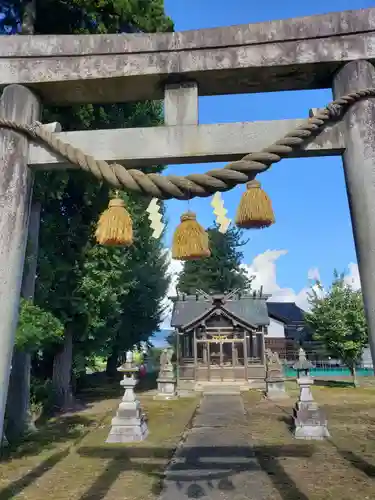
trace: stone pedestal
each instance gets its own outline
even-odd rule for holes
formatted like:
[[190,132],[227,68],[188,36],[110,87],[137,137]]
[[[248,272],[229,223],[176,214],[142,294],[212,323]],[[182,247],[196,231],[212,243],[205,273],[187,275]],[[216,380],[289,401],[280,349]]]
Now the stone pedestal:
[[284,399],[290,396],[286,393],[285,384],[285,380],[281,377],[277,377],[275,378],[266,378],[266,397],[271,400],[278,399]]
[[286,392],[285,385],[285,380],[283,374],[283,368],[279,358],[278,354],[267,348],[266,353],[266,376],[265,380],[266,384],[266,391],[265,396],[270,400],[286,398],[289,397]]
[[296,404],[293,412],[294,422],[294,437],[298,439],[313,440],[321,440],[330,436],[327,426],[327,420],[323,411],[314,400],[311,391],[311,386],[314,382],[312,378],[308,375],[304,376],[300,376],[297,380],[297,382],[300,387],[300,392],[299,399]]
[[173,367],[169,369],[159,373],[159,376],[157,380],[158,388],[158,392],[154,399],[163,399],[165,400],[176,399],[177,395],[176,390],[176,377],[174,376]]
[[144,440],[148,434],[148,428],[141,409],[139,400],[136,399],[134,392],[134,388],[137,382],[134,369],[128,371],[124,369],[119,369],[119,371],[125,371],[124,378],[121,382],[121,385],[125,388],[125,392],[117,411],[116,416],[112,419],[110,432],[106,441],[108,443],[124,443]]

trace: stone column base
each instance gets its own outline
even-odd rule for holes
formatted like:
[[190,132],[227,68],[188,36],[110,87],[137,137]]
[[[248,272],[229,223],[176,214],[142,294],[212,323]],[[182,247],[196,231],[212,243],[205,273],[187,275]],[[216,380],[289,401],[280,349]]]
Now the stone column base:
[[313,440],[322,440],[330,437],[327,425],[327,420],[322,410],[318,408],[314,408],[300,407],[300,410],[298,407],[294,409],[294,436],[296,439]]
[[289,398],[289,396],[286,392],[285,385],[285,380],[283,379],[267,379],[266,382],[266,392],[265,394],[268,399],[273,400]]
[[158,387],[158,391],[157,395],[154,396],[154,399],[163,400],[168,400],[175,399],[177,398],[176,389],[176,379],[172,378],[158,378],[157,381]]
[[146,439],[148,435],[148,428],[146,422],[142,419],[138,419],[138,422],[134,422],[130,423],[125,420],[115,417],[112,421],[112,425],[111,430],[105,443],[126,443],[133,442],[142,441]]
[[144,440],[148,434],[147,424],[141,411],[139,401],[127,402],[122,401],[119,406],[116,416],[112,419],[111,426],[111,430],[106,441],[108,443],[124,443]]

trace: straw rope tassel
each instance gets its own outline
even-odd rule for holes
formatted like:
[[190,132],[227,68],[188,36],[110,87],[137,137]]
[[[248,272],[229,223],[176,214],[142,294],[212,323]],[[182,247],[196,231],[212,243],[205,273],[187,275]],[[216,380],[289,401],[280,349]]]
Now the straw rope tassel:
[[120,198],[116,197],[109,202],[108,209],[103,212],[100,216],[95,234],[97,242],[102,245],[113,246],[130,246],[133,242],[133,231],[131,218],[127,210],[126,210],[124,201]]
[[271,201],[267,194],[262,190],[260,184],[257,180],[253,180],[247,183],[247,190],[242,196],[237,211],[235,222],[238,227],[246,229],[257,229],[271,226],[275,221],[275,219]]
[[202,258],[209,257],[211,254],[209,247],[208,234],[201,225],[197,222],[195,213],[188,211],[181,216],[181,222],[176,229],[173,237],[172,250],[172,258],[175,259],[184,261],[189,260],[196,260]]

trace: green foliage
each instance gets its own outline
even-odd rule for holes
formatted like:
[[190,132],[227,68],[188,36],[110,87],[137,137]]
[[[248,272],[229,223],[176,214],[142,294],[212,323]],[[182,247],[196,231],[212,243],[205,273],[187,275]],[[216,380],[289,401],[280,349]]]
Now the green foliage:
[[[116,296],[117,305],[132,284],[131,269],[119,271],[119,262],[124,252],[114,252],[108,248],[95,249],[92,237],[97,219],[107,204],[110,191],[106,185],[101,185],[83,171],[38,173],[36,181],[35,197],[42,201],[39,268],[36,295],[36,303],[45,305],[67,325],[73,321],[81,341],[87,328],[92,329],[96,327],[95,322],[103,323],[102,317],[105,309],[109,311],[116,310],[116,303],[109,302]],[[35,34],[96,33],[110,33],[142,31],[173,31],[173,23],[164,13],[163,0],[74,0],[70,2],[59,0],[48,0],[36,3]],[[162,107],[160,102],[144,102],[101,105],[77,105],[66,108],[50,107],[45,109],[43,121],[60,121],[63,130],[104,129],[108,128],[158,125],[162,119]],[[96,289],[88,293],[90,282],[95,288],[95,267],[110,274],[100,298]],[[127,267],[128,261],[125,257],[122,261],[122,267]],[[22,12],[24,6],[23,2],[16,7]],[[106,307],[103,302],[102,294],[106,294]],[[98,306],[92,302],[99,298]],[[115,319],[108,318],[107,324]],[[152,171],[161,170],[156,167]]]
[[25,299],[21,299],[19,318],[16,335],[16,346],[18,349],[30,352],[35,351],[49,344],[60,342],[63,335],[63,325],[58,319],[49,312],[44,310]]
[[199,260],[185,262],[182,273],[180,275],[177,288],[179,292],[186,293],[195,293],[196,289],[200,289],[208,293],[223,293],[231,291],[238,288],[242,289],[249,288],[251,283],[240,266],[243,256],[242,252],[238,249],[247,243],[242,240],[242,231],[232,225],[225,234],[220,233],[217,226],[208,229],[209,241],[211,252],[211,256],[207,258]]
[[323,289],[320,283],[316,283],[318,290],[312,289],[309,295],[309,302],[311,306],[311,311],[305,315],[306,323],[311,327],[315,339],[322,341],[329,353],[333,356],[342,360],[349,368],[353,372],[368,342],[368,335],[361,291],[354,290],[344,282],[344,275],[339,275],[335,270],[333,283],[327,293],[323,294]]
[[173,31],[173,23],[169,17],[165,16],[163,0],[72,0],[68,1],[58,0],[46,0],[39,2],[35,28],[36,32],[44,30],[46,26],[51,26],[51,32],[56,34],[73,33],[95,33],[144,32],[153,32],[158,31],[162,32]]
[[[144,211],[149,200],[139,199],[135,196],[124,196],[133,220],[135,235],[134,247],[127,249],[98,247],[93,240],[93,234],[99,215],[106,207],[111,193],[108,187],[99,183],[85,172],[72,171],[39,173],[36,180],[35,197],[42,201],[40,252],[36,298],[37,303],[45,305],[62,320],[65,326],[74,324],[74,372],[81,372],[85,357],[88,363],[93,355],[107,355],[113,351],[126,349],[140,340],[147,338],[158,325],[160,317],[160,304],[168,282],[164,280],[165,264],[160,243],[152,239]],[[37,4],[35,32],[40,34],[57,33],[116,33],[120,31],[173,31],[173,23],[164,15],[163,0],[105,0],[64,2],[60,0],[48,0]],[[123,127],[154,126],[162,122],[163,116],[161,102],[143,102],[102,105],[83,105],[66,108],[50,107],[45,110],[43,121],[60,121],[63,130],[101,129]],[[155,167],[149,171],[160,171],[161,167]]]
[[[133,219],[135,238],[134,247],[127,249],[98,247],[93,238],[96,223],[101,212],[106,208],[111,192],[107,185],[98,183],[93,177],[81,171],[75,170],[67,172],[37,172],[33,197],[42,203],[35,304],[58,318],[65,330],[73,331],[73,377],[79,377],[96,356],[115,354],[150,336],[158,327],[162,310],[161,301],[167,290],[168,280],[164,277],[167,265],[161,243],[152,239],[145,209],[149,200],[123,194]],[[159,32],[173,31],[173,22],[164,14],[164,0],[46,0],[35,2],[34,34],[59,34]],[[163,108],[160,102],[92,104],[66,107],[49,106],[44,109],[42,122],[60,122],[64,131],[155,126],[163,122]],[[33,371],[42,379],[51,376],[55,347],[48,342],[43,344],[41,334],[38,329],[40,351],[33,357]],[[0,6],[0,12],[6,10],[6,24],[19,31],[20,21],[24,20],[26,1],[14,0]],[[163,170],[159,165],[147,170],[157,172]],[[35,340],[32,328],[29,335]]]
[[25,16],[31,16],[33,23],[32,30],[34,34],[43,33],[48,29],[50,33],[56,34],[75,33],[87,34],[92,33],[117,33],[124,32],[128,33],[143,32],[172,32],[174,27],[172,20],[164,14],[164,0],[44,0],[35,2],[35,13],[33,12],[34,8],[30,0],[2,0],[0,10],[3,17],[0,22],[0,33],[15,33],[20,31],[22,22],[25,21]]
[[107,248],[94,245],[88,249],[83,268],[83,277],[81,282],[80,291],[84,301],[84,308],[88,315],[88,337],[85,341],[85,348],[109,356],[113,351],[124,352],[135,344],[147,339],[158,327],[162,311],[161,303],[167,290],[169,282],[167,275],[167,260],[160,241],[152,238],[148,219],[145,210],[148,200],[137,200],[124,195],[133,220],[134,234],[134,244],[129,248]]

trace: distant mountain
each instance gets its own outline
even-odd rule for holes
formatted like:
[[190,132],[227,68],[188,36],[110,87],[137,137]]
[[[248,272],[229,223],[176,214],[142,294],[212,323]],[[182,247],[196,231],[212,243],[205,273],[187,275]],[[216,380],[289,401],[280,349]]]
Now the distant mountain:
[[174,330],[163,329],[159,331],[161,332],[156,332],[153,336],[149,338],[149,342],[154,345],[154,346],[159,348],[168,346],[166,339],[172,332]]

